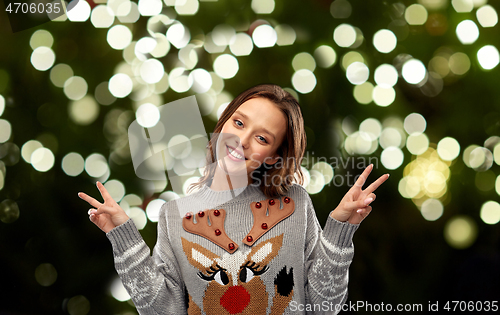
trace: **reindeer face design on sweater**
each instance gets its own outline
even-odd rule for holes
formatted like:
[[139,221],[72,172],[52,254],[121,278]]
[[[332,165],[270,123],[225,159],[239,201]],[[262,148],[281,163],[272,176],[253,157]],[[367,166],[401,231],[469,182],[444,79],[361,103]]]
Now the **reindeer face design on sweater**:
[[[197,244],[181,238],[184,251],[190,264],[199,270],[198,276],[208,282],[203,301],[203,308],[207,314],[216,314],[220,315],[233,314],[265,314],[268,306],[268,293],[265,285],[260,276],[268,271],[268,265],[277,255],[283,240],[283,234],[261,242],[252,248],[248,252],[238,251],[232,254],[226,253],[221,256],[217,255]],[[274,278],[275,289],[271,314],[282,314],[293,296],[293,269],[288,274],[285,266]],[[188,314],[201,314],[201,310],[193,301],[190,296]]]

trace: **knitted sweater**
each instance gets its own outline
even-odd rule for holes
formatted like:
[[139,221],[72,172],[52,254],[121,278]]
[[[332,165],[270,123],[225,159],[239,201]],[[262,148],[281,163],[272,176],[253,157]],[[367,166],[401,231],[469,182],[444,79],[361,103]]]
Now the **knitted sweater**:
[[[306,190],[298,184],[293,184],[288,191],[286,197],[267,199],[256,184],[230,191],[215,191],[205,185],[197,191],[182,198],[167,202],[161,207],[158,225],[158,238],[152,254],[131,219],[106,234],[112,245],[115,267],[139,314],[246,314],[250,315],[279,314],[336,314],[347,298],[348,272],[354,253],[352,238],[359,225],[338,221],[329,216],[323,230],[318,221],[310,198]],[[185,216],[180,209],[190,209],[191,213]],[[235,191],[238,196],[230,198]]]

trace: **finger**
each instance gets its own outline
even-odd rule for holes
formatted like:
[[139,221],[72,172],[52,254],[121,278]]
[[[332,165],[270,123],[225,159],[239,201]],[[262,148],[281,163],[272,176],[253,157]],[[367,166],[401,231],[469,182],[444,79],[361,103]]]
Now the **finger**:
[[106,189],[103,184],[98,181],[97,180],[96,184],[104,200],[104,201],[108,201],[109,199],[113,199]]
[[103,204],[101,203],[92,197],[82,192],[79,192],[78,195],[80,198],[86,201],[91,205],[96,208],[97,208]]
[[373,168],[373,164],[371,164],[367,167],[366,167],[362,174],[359,177],[354,185],[355,187],[360,188],[363,186],[368,176],[371,172]]
[[380,177],[374,182],[367,187],[364,191],[365,192],[369,194],[376,190],[377,188],[389,178],[389,174],[385,174]]
[[376,199],[376,195],[373,193],[371,193],[363,199],[364,205],[368,205]]
[[114,208],[103,205],[96,209],[92,209],[91,212],[91,214],[97,214],[95,215],[106,214],[113,215],[116,211]]
[[366,206],[368,207],[358,209],[356,212],[364,217],[365,217],[372,211],[372,207],[370,206]]

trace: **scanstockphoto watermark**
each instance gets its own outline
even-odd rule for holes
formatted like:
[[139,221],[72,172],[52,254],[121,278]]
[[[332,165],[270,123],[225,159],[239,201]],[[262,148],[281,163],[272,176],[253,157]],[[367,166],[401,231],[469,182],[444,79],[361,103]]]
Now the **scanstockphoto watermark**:
[[[326,157],[317,157],[313,156],[309,157],[310,152],[306,152],[304,158],[309,164],[317,166],[316,172],[312,172],[313,168],[309,174],[309,182],[325,181],[323,186],[333,186],[337,187],[346,186],[353,186],[361,175],[362,171],[372,163],[374,168],[378,168],[379,162],[378,157]],[[262,181],[265,186],[273,185],[278,186],[284,183],[288,183],[297,178],[295,176],[288,175],[284,178],[277,174],[273,175],[266,173],[260,176],[251,175],[253,181],[260,185]],[[265,169],[276,168],[274,169],[287,168],[297,164],[294,157],[290,157],[286,158],[278,157],[274,164],[267,163],[272,160],[276,160],[269,157],[264,158]],[[249,160],[253,160],[253,156],[250,156]]]
[[391,304],[382,302],[380,303],[371,303],[364,301],[349,301],[343,304],[338,304],[328,301],[324,301],[320,303],[312,304],[310,303],[302,304],[292,300],[289,305],[292,312],[314,312],[318,314],[336,314],[341,311],[346,312],[348,311],[353,312],[363,311],[368,312],[422,312],[424,308],[423,304],[418,303],[414,304]]

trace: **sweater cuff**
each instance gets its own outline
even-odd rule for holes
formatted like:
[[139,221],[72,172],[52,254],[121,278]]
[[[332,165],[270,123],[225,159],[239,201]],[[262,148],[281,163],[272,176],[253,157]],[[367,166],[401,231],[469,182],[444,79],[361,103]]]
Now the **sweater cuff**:
[[112,245],[114,252],[120,253],[125,251],[135,245],[143,241],[143,239],[137,228],[135,224],[130,217],[126,222],[114,228],[106,234]]
[[328,215],[327,221],[323,230],[323,237],[331,243],[342,247],[346,247],[351,246],[354,233],[359,228],[359,224],[352,224],[348,222],[342,222],[335,219]]

